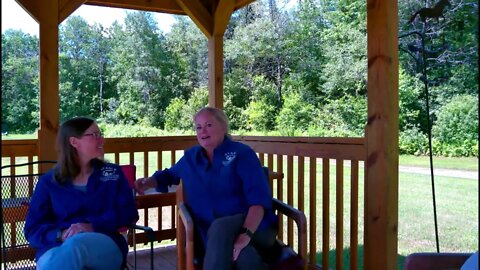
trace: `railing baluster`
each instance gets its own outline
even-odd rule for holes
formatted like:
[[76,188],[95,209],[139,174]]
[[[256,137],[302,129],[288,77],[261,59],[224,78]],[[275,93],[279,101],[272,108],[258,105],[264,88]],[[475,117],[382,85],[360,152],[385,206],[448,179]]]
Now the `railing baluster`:
[[358,185],[358,160],[351,160],[351,190],[350,194],[351,198],[350,205],[351,209],[350,228],[350,270],[357,270],[359,265],[355,262],[358,262],[358,201],[359,194]]
[[145,151],[144,150],[143,155],[144,162],[143,171],[144,169],[143,174],[145,177],[149,175],[149,155],[148,151]]
[[[294,158],[293,156],[289,156],[287,160],[288,165],[287,168],[287,203],[292,206],[294,205],[293,195],[294,189],[294,182],[293,184],[294,178],[294,172],[295,168],[294,163]],[[288,244],[292,244],[294,236],[293,233],[293,228],[294,224],[292,219],[288,219],[287,226],[287,242]]]
[[343,270],[343,240],[344,236],[343,225],[344,206],[343,199],[344,195],[343,182],[343,160],[339,159],[336,159],[336,270]]
[[309,185],[310,197],[310,206],[309,204],[310,216],[308,221],[309,223],[309,232],[310,246],[309,253],[310,251],[309,258],[309,263],[315,266],[316,262],[316,206],[316,201],[317,203],[316,196],[317,191],[316,188],[316,178],[317,166],[315,157],[309,157],[310,165],[310,171],[309,175],[310,179]]
[[323,218],[322,227],[322,269],[329,269],[329,254],[330,232],[330,162],[329,158],[323,158],[322,161],[322,192],[323,190],[322,199],[322,205],[323,203],[322,212],[322,220]]

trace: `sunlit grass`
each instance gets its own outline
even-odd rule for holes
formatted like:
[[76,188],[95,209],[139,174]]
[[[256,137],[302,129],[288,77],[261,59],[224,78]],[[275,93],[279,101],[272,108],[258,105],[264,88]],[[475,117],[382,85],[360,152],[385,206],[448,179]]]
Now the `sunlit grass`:
[[2,140],[15,140],[32,139],[37,139],[38,137],[38,136],[36,132],[31,134],[2,134],[1,137]]

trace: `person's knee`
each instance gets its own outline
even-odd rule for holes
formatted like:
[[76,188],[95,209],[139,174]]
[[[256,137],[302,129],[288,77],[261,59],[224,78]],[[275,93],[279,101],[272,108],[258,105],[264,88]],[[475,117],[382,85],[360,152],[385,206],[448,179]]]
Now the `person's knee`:
[[231,216],[219,218],[213,221],[208,230],[208,238],[221,236],[222,235],[232,235],[236,234],[239,228],[243,223],[244,217],[245,216],[241,214],[239,215]]
[[88,249],[88,245],[86,243],[85,239],[85,235],[78,234],[69,238],[63,243],[61,247],[64,249],[71,251],[81,251],[87,249]]
[[210,227],[210,229],[216,229],[227,230],[230,228],[235,227],[239,227],[235,225],[238,223],[243,223],[243,219],[244,219],[243,215],[233,215],[235,216],[230,216],[218,218],[213,221]]
[[52,264],[52,259],[55,259],[55,255],[52,253],[54,252],[53,250],[49,250],[41,256],[37,262],[36,269],[38,270],[49,269],[49,268]]

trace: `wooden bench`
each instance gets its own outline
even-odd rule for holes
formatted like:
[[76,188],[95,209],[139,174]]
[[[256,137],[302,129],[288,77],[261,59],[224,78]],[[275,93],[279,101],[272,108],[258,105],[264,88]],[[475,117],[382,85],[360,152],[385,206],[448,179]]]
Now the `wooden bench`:
[[[55,161],[43,161],[39,162],[35,162],[16,164],[12,170],[12,166],[3,166],[0,189],[2,195],[1,214],[1,229],[2,233],[1,244],[1,259],[2,269],[35,269],[35,251],[28,243],[23,232],[29,203],[35,186],[41,174],[33,173],[33,167],[41,163],[46,163],[52,165],[56,163]],[[176,200],[175,193],[167,193],[165,194],[156,194],[136,196],[137,205],[137,209],[145,214],[145,218],[142,225],[147,228],[149,224],[148,216],[148,212],[156,210],[161,213],[160,207],[169,206],[175,209]],[[158,230],[153,231],[153,238],[159,242],[165,239],[173,240],[176,236],[176,229],[174,225],[169,229],[162,229],[160,223]],[[134,243],[138,243],[148,244],[152,239],[151,232],[145,230],[135,234],[135,240],[132,233],[128,233],[128,241],[130,246],[134,246]],[[172,213],[172,219],[176,214]],[[3,172],[9,170],[8,174]],[[16,176],[15,172],[19,172]]]

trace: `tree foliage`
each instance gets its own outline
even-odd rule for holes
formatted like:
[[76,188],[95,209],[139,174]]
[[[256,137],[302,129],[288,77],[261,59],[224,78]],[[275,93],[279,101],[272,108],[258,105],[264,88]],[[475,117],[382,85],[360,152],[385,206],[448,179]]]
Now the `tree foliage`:
[[[224,109],[230,120],[232,130],[270,134],[312,136],[364,136],[367,113],[367,48],[366,17],[367,2],[363,0],[256,0],[233,14],[224,36]],[[188,17],[178,16],[169,33],[163,33],[150,12],[127,12],[124,21],[105,28],[98,24],[90,25],[80,17],[70,17],[59,27],[60,93],[60,118],[64,119],[77,115],[88,115],[96,118],[104,125],[115,130],[112,135],[127,129],[134,131],[135,136],[144,133],[137,128],[122,128],[129,126],[142,127],[153,135],[153,127],[179,133],[192,132],[192,114],[208,103],[208,40]],[[478,4],[472,0],[451,0],[440,19],[415,20],[407,22],[419,8],[432,6],[437,0],[407,0],[399,2],[399,106],[400,152],[424,154],[427,123],[425,82],[428,86],[431,111],[430,117],[434,127],[434,147],[438,153],[467,155],[478,155],[478,151],[472,151],[478,138],[478,117],[474,116],[474,102],[478,97]],[[38,127],[39,56],[38,38],[18,31],[8,30],[2,34],[2,130],[21,133],[32,132]],[[426,75],[422,68],[426,63]]]

